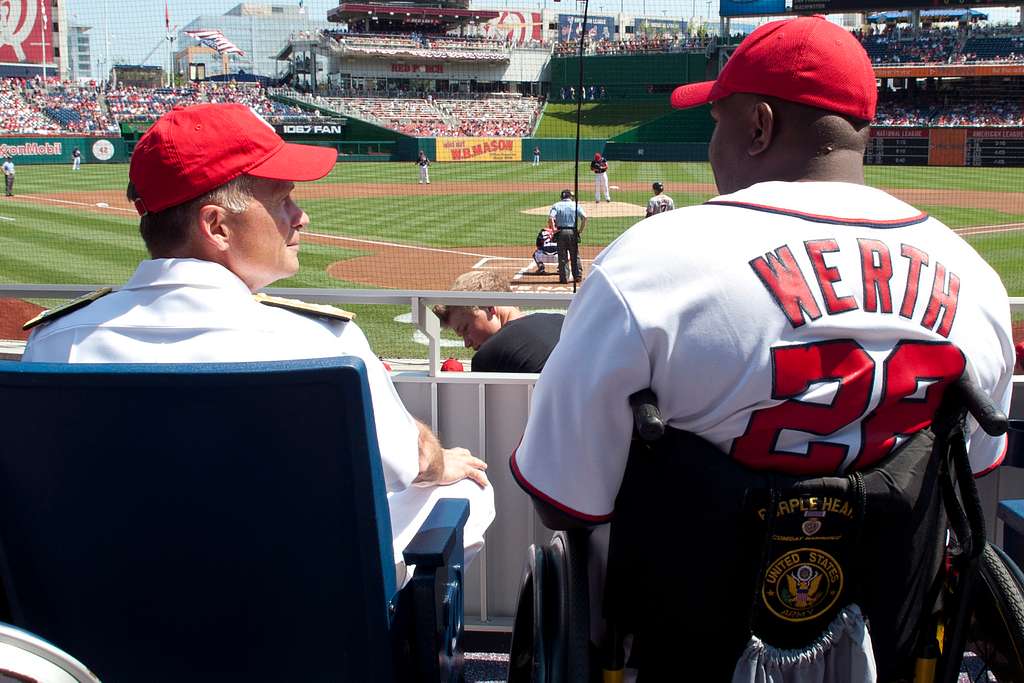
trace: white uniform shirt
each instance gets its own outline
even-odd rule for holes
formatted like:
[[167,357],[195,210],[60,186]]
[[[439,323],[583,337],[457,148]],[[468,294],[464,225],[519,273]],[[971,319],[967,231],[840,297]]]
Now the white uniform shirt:
[[213,262],[190,259],[157,259],[142,262],[125,286],[81,309],[35,328],[28,342],[22,361],[86,363],[179,363],[267,361],[352,355],[362,359],[366,367],[387,491],[405,490],[418,474],[418,429],[399,398],[387,372],[356,323],[306,316],[255,302],[246,285],[229,270]]
[[675,209],[674,201],[667,195],[663,194],[659,194],[654,196],[649,200],[646,211],[648,217]]
[[[569,310],[560,338],[538,382],[525,435],[511,462],[517,481],[531,493],[586,521],[607,521],[625,469],[632,425],[628,396],[650,386],[669,425],[699,434],[739,461],[761,469],[828,474],[867,467],[929,421],[944,382],[959,376],[963,366],[1004,411],[1009,407],[1014,358],[1007,293],[998,276],[969,245],[944,225],[880,190],[854,184],[768,182],[695,206],[660,214],[633,227],[602,252]],[[976,430],[971,437],[970,460],[975,473],[997,466],[1005,451],[1005,436],[994,439]]]

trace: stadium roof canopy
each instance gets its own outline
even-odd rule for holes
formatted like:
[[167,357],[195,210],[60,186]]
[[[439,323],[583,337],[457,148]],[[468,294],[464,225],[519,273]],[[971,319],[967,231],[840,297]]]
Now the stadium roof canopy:
[[335,22],[346,21],[352,18],[362,18],[368,15],[375,15],[383,17],[400,17],[437,18],[447,20],[488,20],[500,17],[500,11],[451,7],[431,7],[411,5],[400,5],[382,3],[343,3],[328,12],[328,21]]
[[[928,19],[932,21],[969,21],[988,20],[988,14],[972,9],[929,9],[920,11],[920,16],[922,20]],[[868,16],[868,22],[873,23],[911,22],[912,18],[911,11],[889,11],[876,13]]]

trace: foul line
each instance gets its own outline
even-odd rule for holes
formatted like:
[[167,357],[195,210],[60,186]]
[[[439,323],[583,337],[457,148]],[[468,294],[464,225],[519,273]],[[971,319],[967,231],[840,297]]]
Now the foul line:
[[964,236],[968,236],[984,234],[1011,232],[1024,229],[1024,223],[1013,223],[1009,224],[1004,224],[981,226],[976,226],[953,230],[958,234]]
[[14,222],[17,220],[16,219],[9,217],[4,216],[0,216],[0,220],[11,221],[9,222]]
[[90,207],[95,209],[119,211],[135,214],[137,213],[135,209],[127,209],[119,207],[101,207],[94,203],[89,203],[72,201],[32,195],[19,195],[20,197],[57,203],[79,206]]
[[382,241],[338,236],[318,233],[306,232],[306,234],[312,237],[322,238],[332,240],[345,241],[382,246],[451,254],[477,257],[481,259],[500,258],[477,253],[454,250],[393,243]]

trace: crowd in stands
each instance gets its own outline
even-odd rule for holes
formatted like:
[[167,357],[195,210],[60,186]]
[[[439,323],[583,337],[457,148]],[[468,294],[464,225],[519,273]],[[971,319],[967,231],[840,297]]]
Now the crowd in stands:
[[853,32],[861,41],[875,65],[924,64],[1015,63],[1024,63],[1024,30],[1015,26],[981,26],[963,25],[956,27],[934,28],[923,28],[915,32],[911,29],[898,26],[890,26],[877,33]]
[[509,44],[499,39],[484,37],[433,36],[414,33],[410,35],[364,34],[341,32],[325,32],[341,50],[348,54],[384,57],[407,57],[432,60],[469,61],[510,61]]
[[478,95],[453,97],[446,93],[437,93],[419,97],[309,96],[303,98],[311,103],[417,137],[458,136],[521,137],[530,135],[544,101],[534,97],[505,94]]
[[[602,39],[595,41],[588,41],[585,46],[585,54],[592,55],[613,55],[676,52],[705,48],[711,38],[706,35],[649,36],[642,35],[623,41]],[[572,56],[579,53],[579,41],[573,40],[560,42],[555,44],[553,53],[557,56]]]
[[151,121],[175,106],[209,102],[235,102],[247,104],[271,122],[308,120],[312,114],[301,109],[270,100],[265,89],[254,83],[216,82],[197,83],[177,88],[143,88],[120,85],[99,87],[65,83],[55,78],[46,80],[5,78],[0,80],[0,132],[11,134],[33,134],[38,135],[71,134],[102,135],[119,132],[118,123],[125,121]]
[[33,134],[52,134],[65,133],[88,134],[103,134],[117,130],[110,117],[104,113],[99,101],[99,94],[96,88],[77,87],[66,84],[55,78],[44,80],[37,78],[28,80],[11,78],[0,79],[0,130],[6,133]]
[[1024,108],[1018,100],[1001,100],[958,104],[918,102],[879,101],[874,126],[881,127],[1018,127],[1024,125]]
[[481,99],[443,99],[435,100],[436,106],[450,118],[456,120],[459,135],[474,136],[523,137],[532,134],[533,126],[543,104],[541,100],[531,97],[509,98],[488,97]]
[[902,35],[898,31],[871,35],[861,35],[860,40],[874,64],[929,63],[949,63],[957,52],[960,45],[961,35],[957,29],[946,28],[921,32],[918,36]]
[[310,115],[301,109],[270,100],[264,88],[255,83],[217,82],[200,82],[184,87],[147,89],[127,86],[118,86],[106,92],[105,97],[110,113],[119,121],[145,121],[152,120],[176,106],[203,103],[233,102],[245,104],[271,122],[308,119]]

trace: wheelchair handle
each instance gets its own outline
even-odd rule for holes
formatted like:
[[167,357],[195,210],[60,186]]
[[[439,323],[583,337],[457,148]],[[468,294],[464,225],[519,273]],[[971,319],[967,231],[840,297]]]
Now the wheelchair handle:
[[966,371],[954,385],[965,407],[970,414],[979,424],[984,431],[991,436],[999,436],[1007,432],[1009,427],[1009,421],[1007,417],[995,404],[991,399],[976,383],[971,380]]
[[661,438],[664,434],[666,426],[661,416],[657,403],[657,397],[649,387],[632,394],[628,399],[633,412],[635,429],[643,441],[655,441]]

